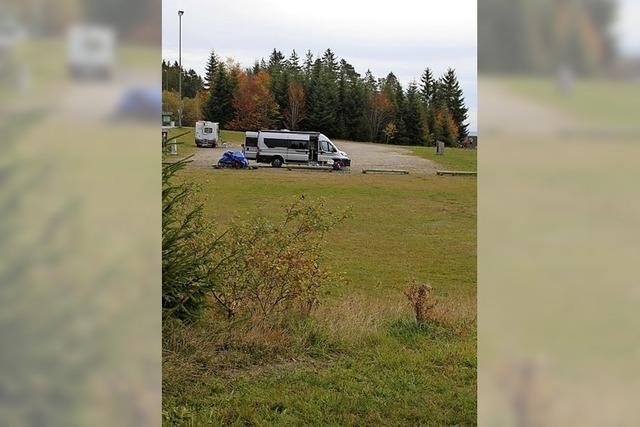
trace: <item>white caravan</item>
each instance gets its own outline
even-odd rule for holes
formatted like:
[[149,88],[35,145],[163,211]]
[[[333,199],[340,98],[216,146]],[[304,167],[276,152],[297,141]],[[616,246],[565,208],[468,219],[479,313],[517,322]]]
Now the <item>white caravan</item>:
[[275,167],[280,167],[286,163],[299,163],[325,165],[332,165],[336,170],[351,166],[351,160],[345,152],[341,151],[323,134],[315,132],[265,130],[258,132],[256,162],[261,163],[268,163]]
[[219,138],[219,124],[217,123],[206,121],[197,121],[195,128],[195,140],[196,146],[201,147],[211,147],[215,148],[217,146]]
[[110,28],[97,26],[77,26],[70,29],[67,36],[67,66],[72,78],[77,79],[90,78],[107,79],[112,76],[115,65],[115,49],[116,39],[114,31]]

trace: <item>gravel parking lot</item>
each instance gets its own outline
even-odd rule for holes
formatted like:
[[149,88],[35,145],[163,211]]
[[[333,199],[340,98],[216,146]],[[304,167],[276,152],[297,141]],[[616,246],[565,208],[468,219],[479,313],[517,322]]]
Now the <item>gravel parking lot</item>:
[[[420,174],[435,174],[437,167],[435,162],[413,155],[408,149],[398,146],[357,142],[338,140],[334,140],[335,145],[341,150],[346,152],[352,160],[351,172],[359,173],[364,169],[401,169]],[[241,150],[241,145],[227,144],[227,147],[207,148],[197,148],[193,160],[192,167],[208,168],[217,163],[223,152],[227,150]]]

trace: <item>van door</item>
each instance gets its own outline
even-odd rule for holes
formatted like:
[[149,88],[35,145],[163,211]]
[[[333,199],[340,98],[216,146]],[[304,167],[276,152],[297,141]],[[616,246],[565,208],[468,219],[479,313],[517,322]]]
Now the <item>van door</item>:
[[333,159],[333,153],[331,145],[326,140],[322,140],[320,141],[319,142],[319,161],[325,163],[326,163]]
[[317,163],[319,159],[318,157],[319,141],[318,136],[316,135],[311,135],[309,139],[308,156],[308,161],[313,163]]
[[255,160],[257,158],[258,144],[258,138],[257,133],[250,132],[246,132],[245,137],[244,154],[247,159]]
[[309,141],[307,135],[293,135],[289,142],[288,159],[289,162],[304,163],[308,162]]

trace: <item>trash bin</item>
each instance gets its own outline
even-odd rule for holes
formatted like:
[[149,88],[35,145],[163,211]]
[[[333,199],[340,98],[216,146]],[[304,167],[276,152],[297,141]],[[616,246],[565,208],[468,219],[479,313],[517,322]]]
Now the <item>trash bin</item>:
[[444,142],[440,141],[437,141],[436,144],[437,151],[436,152],[437,155],[444,155],[444,146],[445,146]]

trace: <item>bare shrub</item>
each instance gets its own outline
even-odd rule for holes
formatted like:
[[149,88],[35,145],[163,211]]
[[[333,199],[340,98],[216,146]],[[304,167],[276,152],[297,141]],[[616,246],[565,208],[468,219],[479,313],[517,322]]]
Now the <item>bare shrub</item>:
[[338,276],[321,267],[321,249],[327,230],[346,217],[346,211],[335,213],[326,207],[324,200],[306,200],[302,196],[287,208],[284,219],[278,222],[271,222],[263,218],[232,224],[226,234],[225,243],[218,254],[221,259],[221,267],[212,270],[216,276],[210,281],[221,284],[212,291],[214,297],[230,319],[240,313],[258,323],[268,318],[274,318],[283,313],[295,311],[308,315],[318,302],[321,291],[331,282],[341,280]]
[[409,287],[404,290],[404,293],[412,306],[415,313],[416,320],[418,324],[422,324],[430,318],[430,310],[434,308],[436,304],[435,300],[432,302],[433,298],[430,298],[430,293],[432,288],[429,284],[418,285],[415,279],[414,279]]

